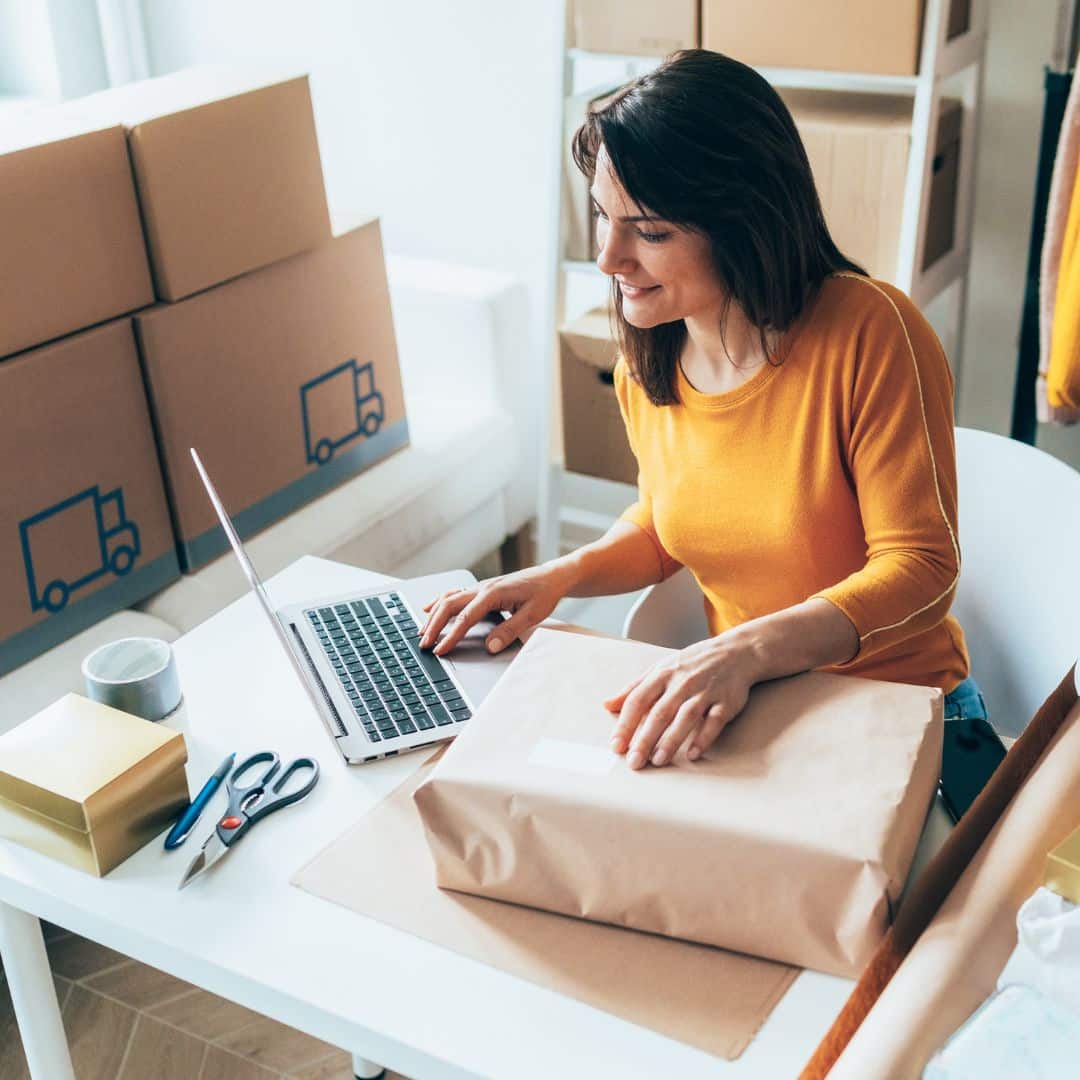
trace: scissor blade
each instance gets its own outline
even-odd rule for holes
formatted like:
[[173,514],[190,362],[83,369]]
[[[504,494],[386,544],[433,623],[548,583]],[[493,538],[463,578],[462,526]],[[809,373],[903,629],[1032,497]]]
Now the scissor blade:
[[215,830],[207,840],[198,854],[191,862],[177,888],[182,889],[216,863],[229,849],[220,839]]

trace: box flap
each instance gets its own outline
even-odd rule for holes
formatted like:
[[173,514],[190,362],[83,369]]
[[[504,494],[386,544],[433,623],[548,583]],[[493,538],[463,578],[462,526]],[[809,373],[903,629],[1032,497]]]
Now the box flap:
[[86,125],[121,124],[130,128],[154,119],[164,117],[270,86],[293,81],[307,81],[307,75],[292,67],[254,64],[250,65],[202,65],[188,68],[162,76],[107,89],[52,107],[59,116]]
[[[147,776],[136,766],[163,761],[187,760],[182,734],[73,694],[69,694],[0,737],[0,796],[74,829],[87,832],[95,818],[131,790],[133,781],[141,787]],[[102,789],[108,789],[103,809],[91,811],[87,805]]]
[[597,369],[612,371],[618,358],[618,348],[611,335],[611,324],[608,310],[602,307],[593,310],[562,327],[559,332],[562,343],[577,358]]
[[798,125],[823,125],[849,129],[872,128],[876,130],[891,129],[910,132],[913,107],[912,98],[888,94],[851,93],[834,91],[784,88],[780,93]]

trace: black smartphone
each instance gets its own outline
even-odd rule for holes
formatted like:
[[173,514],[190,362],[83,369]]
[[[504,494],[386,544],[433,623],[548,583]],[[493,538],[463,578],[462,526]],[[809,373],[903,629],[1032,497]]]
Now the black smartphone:
[[988,722],[980,718],[957,718],[944,721],[944,740],[940,791],[947,809],[954,822],[958,822],[981,791],[1006,754],[1006,749]]

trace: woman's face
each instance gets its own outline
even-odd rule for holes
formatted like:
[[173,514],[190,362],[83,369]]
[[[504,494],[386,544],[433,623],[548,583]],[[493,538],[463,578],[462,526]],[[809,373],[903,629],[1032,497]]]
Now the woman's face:
[[632,326],[643,329],[683,319],[713,316],[723,307],[725,291],[713,268],[707,239],[703,235],[658,219],[633,203],[612,170],[603,146],[597,155],[596,172],[591,190],[597,220],[598,266],[607,275],[615,278],[621,293],[623,315]]

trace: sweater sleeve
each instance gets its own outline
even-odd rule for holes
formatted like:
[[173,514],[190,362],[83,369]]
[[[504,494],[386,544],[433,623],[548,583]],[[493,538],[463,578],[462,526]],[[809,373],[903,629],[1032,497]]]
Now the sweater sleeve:
[[661,580],[665,579],[681,567],[680,563],[669,554],[660,540],[653,520],[652,495],[640,465],[641,459],[635,437],[629,403],[630,379],[624,358],[620,356],[614,370],[614,383],[619,406],[631,449],[639,466],[638,477],[638,499],[620,515],[619,520],[630,522],[643,530],[652,542],[657,554]]
[[1075,409],[1080,408],[1080,172],[1078,172],[1065,229],[1057,281],[1048,366],[1046,372],[1048,404],[1053,407]]
[[865,287],[875,289],[856,347],[854,376],[849,405],[847,468],[856,491],[866,543],[866,565],[838,583],[815,594],[831,602],[848,616],[859,632],[859,651],[846,663],[865,658],[939,624],[949,611],[959,576],[955,450],[953,426],[953,380],[940,343],[926,320],[903,294],[868,281]]

